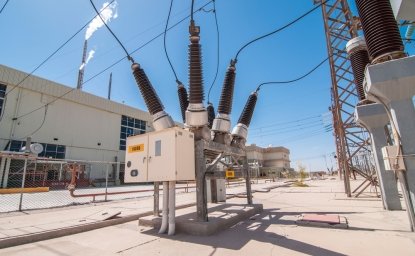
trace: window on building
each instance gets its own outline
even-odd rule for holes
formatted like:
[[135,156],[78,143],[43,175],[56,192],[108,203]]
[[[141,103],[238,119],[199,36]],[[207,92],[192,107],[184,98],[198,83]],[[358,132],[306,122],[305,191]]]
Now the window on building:
[[123,115],[121,119],[120,143],[119,149],[121,150],[125,150],[126,148],[126,138],[130,136],[141,134],[144,134],[146,130],[146,121],[144,121]]
[[3,109],[4,105],[5,97],[7,86],[2,84],[0,84],[0,117],[3,113]]
[[[53,144],[40,143],[43,147],[43,151],[37,156],[41,157],[54,158],[59,159],[63,159],[65,158],[66,146]],[[13,140],[11,143],[10,147],[10,151],[12,151],[19,152],[24,145],[25,147],[26,141],[21,141]]]

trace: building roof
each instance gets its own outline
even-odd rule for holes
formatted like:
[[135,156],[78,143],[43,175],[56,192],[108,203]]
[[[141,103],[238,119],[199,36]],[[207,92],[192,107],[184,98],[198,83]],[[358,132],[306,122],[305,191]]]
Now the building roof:
[[[19,85],[19,87],[44,94],[50,96],[49,102],[59,97],[63,99],[105,111],[122,115],[126,115],[132,117],[144,120],[151,120],[151,116],[148,112],[119,103],[76,89],[45,79],[32,75]],[[2,83],[13,88],[23,80],[29,74],[3,65],[0,65],[0,83]],[[62,97],[66,93],[66,95]]]
[[264,153],[281,152],[287,153],[288,154],[290,153],[289,149],[286,148],[281,146],[277,147],[270,147],[264,148],[260,147],[255,144],[251,144],[251,145],[246,146],[246,150],[247,152],[254,151]]

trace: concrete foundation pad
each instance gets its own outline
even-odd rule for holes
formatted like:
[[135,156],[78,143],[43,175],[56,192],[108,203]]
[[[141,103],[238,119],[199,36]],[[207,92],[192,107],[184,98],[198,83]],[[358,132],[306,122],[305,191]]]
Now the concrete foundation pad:
[[298,225],[309,226],[321,227],[334,228],[342,228],[347,229],[348,227],[348,223],[346,218],[338,215],[326,214],[301,214],[296,222]]
[[[238,223],[251,217],[252,216],[262,212],[263,208],[262,204],[245,205],[235,204],[228,204],[225,203],[221,204],[209,204],[209,218],[208,222],[198,222],[196,219],[196,207],[191,207],[184,209],[176,210],[176,233],[182,233],[200,236],[208,236],[224,230]],[[139,225],[142,226],[152,227],[158,229],[161,225],[161,217],[153,216],[139,218]]]

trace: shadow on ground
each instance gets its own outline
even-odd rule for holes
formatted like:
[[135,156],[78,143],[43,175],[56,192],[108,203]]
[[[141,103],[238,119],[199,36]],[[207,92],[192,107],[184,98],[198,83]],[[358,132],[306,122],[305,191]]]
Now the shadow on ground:
[[[291,239],[286,236],[267,231],[268,227],[272,225],[296,225],[295,221],[281,218],[288,215],[293,217],[300,214],[299,212],[278,212],[279,209],[267,209],[260,214],[256,215],[248,220],[239,223],[224,231],[211,236],[193,236],[180,233],[171,237],[166,235],[162,235],[163,238],[186,242],[211,246],[215,250],[210,254],[213,255],[217,248],[221,248],[233,250],[239,250],[252,240],[272,244],[276,246],[281,247],[298,252],[311,255],[331,255],[335,256],[346,255],[334,251],[296,240]],[[143,231],[144,234],[155,236],[160,236],[155,229]],[[327,214],[344,214],[341,212],[308,212],[306,213]],[[348,214],[352,212],[344,212]]]

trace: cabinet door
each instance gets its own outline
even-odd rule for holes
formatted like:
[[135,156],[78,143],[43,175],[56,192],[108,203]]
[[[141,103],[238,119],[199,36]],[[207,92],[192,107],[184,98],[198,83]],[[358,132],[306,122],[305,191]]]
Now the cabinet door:
[[175,180],[175,174],[176,170],[175,165],[175,132],[172,128],[172,130],[158,133],[149,134],[148,167],[148,181],[166,181]]
[[148,135],[144,134],[143,135],[128,137],[126,144],[126,149],[125,170],[124,181],[125,183],[140,182],[146,182],[148,179],[148,170],[147,166],[148,162]]

